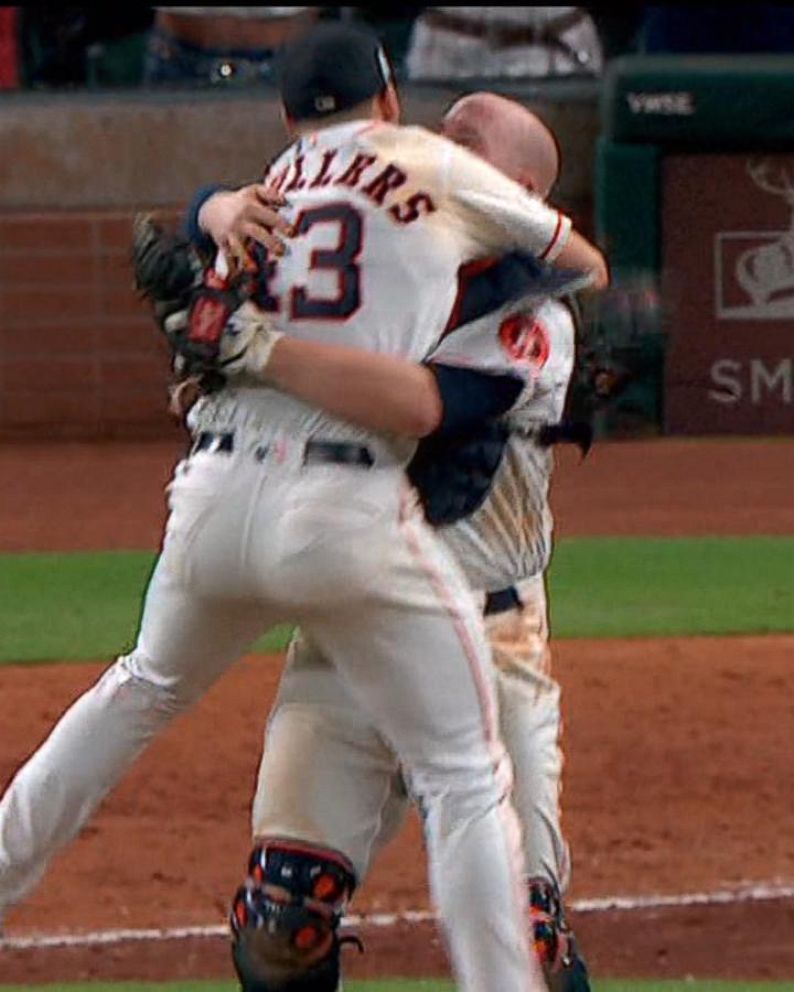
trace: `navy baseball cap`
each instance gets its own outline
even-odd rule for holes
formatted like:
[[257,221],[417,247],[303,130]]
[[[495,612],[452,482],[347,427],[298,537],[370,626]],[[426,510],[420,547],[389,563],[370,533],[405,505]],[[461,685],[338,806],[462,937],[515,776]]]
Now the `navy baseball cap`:
[[377,36],[364,27],[329,22],[320,24],[285,48],[279,59],[278,82],[281,98],[288,115],[295,120],[324,117],[346,111],[381,93],[392,80],[391,66]]

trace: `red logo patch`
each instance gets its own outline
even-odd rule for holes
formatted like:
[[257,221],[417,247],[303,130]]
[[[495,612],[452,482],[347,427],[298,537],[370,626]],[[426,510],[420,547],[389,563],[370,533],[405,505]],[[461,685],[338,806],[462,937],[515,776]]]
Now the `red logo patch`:
[[500,326],[499,335],[503,347],[516,363],[529,365],[537,371],[543,368],[550,354],[550,344],[547,330],[534,317],[522,314],[516,314],[505,319]]
[[190,340],[203,343],[214,344],[220,340],[229,316],[228,308],[223,300],[210,297],[202,297],[196,303],[190,316]]

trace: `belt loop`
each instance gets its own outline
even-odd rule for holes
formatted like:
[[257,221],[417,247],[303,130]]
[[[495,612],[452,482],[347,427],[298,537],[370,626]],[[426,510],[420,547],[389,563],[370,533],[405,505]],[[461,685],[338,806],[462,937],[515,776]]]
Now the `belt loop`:
[[216,450],[219,453],[232,453],[234,446],[234,435],[230,432],[226,432],[219,435]]
[[189,454],[194,455],[200,452],[205,451],[216,453],[231,454],[234,449],[234,432],[228,432],[218,433],[211,431],[201,431],[197,436]]
[[483,612],[484,616],[491,616],[507,612],[515,609],[522,610],[524,605],[515,586],[510,586],[504,589],[493,592],[489,592],[486,596],[485,604]]
[[375,460],[369,448],[364,445],[349,442],[315,439],[307,442],[305,446],[303,460],[304,466],[311,464],[330,464],[347,465],[371,469],[375,464]]

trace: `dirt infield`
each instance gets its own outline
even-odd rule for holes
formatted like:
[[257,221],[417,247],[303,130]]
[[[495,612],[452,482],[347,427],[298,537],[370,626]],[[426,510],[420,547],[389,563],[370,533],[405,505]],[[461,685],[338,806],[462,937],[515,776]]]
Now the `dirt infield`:
[[[794,907],[790,901],[765,903],[762,910],[744,905],[616,912],[579,916],[575,923],[593,975],[631,978],[652,975],[670,979],[706,975],[717,978],[771,980],[790,977],[794,971],[794,949],[790,940],[794,922]],[[199,975],[229,979],[229,942],[220,936],[143,944],[131,941],[112,946],[32,952],[6,951],[8,974],[27,984],[51,982],[55,974],[63,982],[111,975],[117,980],[154,981],[192,979]],[[362,979],[384,977],[384,969],[410,979],[449,975],[444,950],[433,923],[399,924],[388,930],[362,926],[358,931],[366,946],[366,955],[345,952],[345,967],[350,976]]]
[[[788,693],[794,637],[560,642],[555,660],[563,687],[566,724],[566,826],[576,859],[573,898],[710,892],[756,881],[794,880],[794,844],[783,827],[790,815],[790,796],[783,783],[792,779],[794,763],[789,744],[794,723],[794,706]],[[279,673],[280,659],[249,658],[239,665],[190,715],[179,720],[148,753],[78,841],[56,863],[45,885],[8,920],[14,933],[190,926],[222,922],[225,903],[236,884],[247,852],[247,818],[262,724]],[[791,925],[794,905],[783,903],[612,914],[583,914],[578,923],[594,967],[606,974],[706,974],[749,978],[794,975],[794,948],[782,936]],[[185,975],[224,974],[225,956],[212,942],[196,941],[194,951],[168,944],[75,951],[5,952],[3,978],[31,980],[31,960],[43,977],[175,977],[174,960],[192,961]],[[98,675],[98,665],[0,669],[1,778],[5,781],[64,706]],[[428,908],[417,822],[411,822],[399,841],[390,848],[354,905],[358,913]],[[371,955],[355,965],[387,974],[403,970],[405,947],[390,955],[395,935],[381,930],[370,935]],[[417,975],[441,968],[439,948],[425,958],[426,941],[411,941],[412,968]],[[606,924],[621,924],[619,941]],[[752,939],[753,955],[738,953]]]
[[[794,885],[794,842],[790,834],[790,783],[794,778],[794,705],[790,690],[794,637],[559,642],[554,653],[566,720],[565,825],[575,854],[572,899],[710,893],[757,883]],[[248,658],[236,667],[190,715],[179,720],[148,752],[82,836],[56,862],[44,885],[7,920],[10,935],[220,924],[246,856],[248,811],[264,719],[279,674],[279,658]],[[688,441],[603,444],[583,467],[565,451],[555,493],[560,532],[610,534],[794,533],[794,442],[720,441],[704,444]],[[173,445],[118,446],[0,447],[0,550],[156,547],[162,520],[162,488],[175,454]],[[594,972],[605,975],[709,976],[746,979],[794,977],[794,904],[790,899],[757,903],[581,913],[575,921]],[[222,939],[197,939],[99,948],[0,951],[1,980],[35,982],[84,978],[165,978],[229,976],[227,952]],[[0,668],[0,786],[44,735],[63,708],[97,676],[101,665]],[[418,824],[411,820],[354,903],[355,912],[396,912],[428,907]],[[427,924],[364,930],[369,953],[349,956],[353,975],[440,974],[445,968],[441,945]]]

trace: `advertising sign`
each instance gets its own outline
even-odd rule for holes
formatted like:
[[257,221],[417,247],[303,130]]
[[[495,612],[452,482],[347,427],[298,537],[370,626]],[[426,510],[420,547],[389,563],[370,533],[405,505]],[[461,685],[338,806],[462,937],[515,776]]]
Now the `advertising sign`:
[[668,342],[665,376],[665,428],[668,433],[794,433],[794,154],[695,154],[664,156],[662,187],[662,295],[665,305]]

